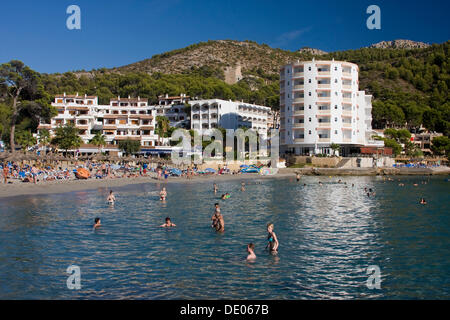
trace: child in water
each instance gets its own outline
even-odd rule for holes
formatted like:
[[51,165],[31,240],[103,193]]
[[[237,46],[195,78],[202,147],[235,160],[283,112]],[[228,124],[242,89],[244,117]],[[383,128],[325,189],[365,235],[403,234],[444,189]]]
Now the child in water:
[[425,205],[427,204],[426,200],[423,198],[421,198],[420,204]]
[[165,187],[164,186],[160,193],[160,199],[161,201],[165,201],[167,196],[167,192]]
[[247,245],[247,249],[248,255],[246,259],[248,260],[252,260],[256,259],[256,256],[254,252],[255,246],[253,243],[251,243]]

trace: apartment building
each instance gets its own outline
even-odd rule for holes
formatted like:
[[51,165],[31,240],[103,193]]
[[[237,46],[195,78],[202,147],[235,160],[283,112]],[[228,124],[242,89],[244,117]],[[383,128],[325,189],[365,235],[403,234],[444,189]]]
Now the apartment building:
[[155,117],[154,112],[148,104],[148,100],[140,98],[121,98],[120,96],[110,100],[110,105],[98,105],[98,97],[90,96],[68,95],[64,94],[56,96],[52,106],[56,108],[58,114],[51,119],[50,123],[41,123],[38,127],[38,134],[41,129],[48,129],[51,135],[53,136],[57,127],[72,124],[80,130],[80,135],[84,143],[88,144],[98,131],[103,134],[109,147],[117,146],[120,141],[128,139],[139,141],[142,147],[153,147],[156,145],[157,137],[154,132],[155,124]]
[[287,152],[299,155],[326,154],[334,154],[330,147],[332,143],[341,145],[340,155],[352,154],[355,148],[366,146],[383,147],[383,141],[373,141],[371,137],[373,133],[371,125],[372,97],[359,89],[358,75],[359,71],[358,65],[342,61],[313,61],[299,61],[285,65],[280,70],[280,144],[282,153]]
[[244,127],[253,129],[261,135],[267,137],[267,131],[269,127],[269,115],[272,110],[268,107],[240,102],[236,102],[217,99],[209,99],[207,100],[192,100],[188,103],[191,105],[191,128],[202,132],[206,132],[211,129],[217,128],[236,129]]
[[158,97],[159,101],[158,105],[152,107],[156,112],[156,116],[164,116],[168,118],[171,125],[169,126],[190,129],[190,112],[186,109],[186,105],[189,101],[190,97],[185,94],[181,94],[178,96],[170,96],[167,94]]

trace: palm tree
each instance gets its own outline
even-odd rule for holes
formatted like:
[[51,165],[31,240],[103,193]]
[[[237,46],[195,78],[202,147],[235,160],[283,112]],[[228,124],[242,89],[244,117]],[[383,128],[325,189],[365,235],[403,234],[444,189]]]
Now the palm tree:
[[47,147],[50,142],[50,132],[46,129],[40,129],[39,133],[39,137],[38,139],[39,143],[41,143],[45,148],[45,154],[47,154]]
[[93,138],[89,141],[90,143],[98,147],[98,151],[100,154],[100,149],[101,147],[106,145],[107,144],[105,138],[105,136],[100,133],[102,132],[97,132]]
[[166,137],[167,135],[168,130],[169,132],[170,123],[168,118],[164,116],[157,116],[156,118],[157,126],[155,132],[157,135],[158,133],[158,141],[160,145],[160,141],[161,137]]
[[27,153],[28,148],[35,145],[37,142],[37,140],[30,131],[21,131],[17,132],[15,140],[16,140],[18,144],[19,144],[24,148],[24,152]]
[[333,151],[335,156],[337,153],[340,149],[340,145],[338,144],[332,143],[330,146],[330,147]]

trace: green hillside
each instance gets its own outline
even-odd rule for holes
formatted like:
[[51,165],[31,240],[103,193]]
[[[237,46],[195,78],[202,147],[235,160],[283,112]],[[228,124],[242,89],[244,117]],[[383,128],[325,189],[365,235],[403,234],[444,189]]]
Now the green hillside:
[[[62,74],[38,74],[38,84],[33,92],[24,91],[21,98],[27,101],[39,101],[40,108],[24,108],[17,120],[19,130],[35,130],[38,122],[38,116],[51,116],[51,111],[48,105],[55,93],[98,95],[100,103],[107,104],[113,96],[138,96],[148,98],[151,103],[156,103],[158,95],[163,94],[176,95],[184,92],[192,97],[232,99],[270,106],[274,109],[279,109],[279,67],[286,63],[295,60],[310,60],[314,56],[309,52],[294,52],[271,48],[266,45],[248,41],[243,42],[227,40],[198,43],[185,48],[161,54],[133,64],[117,68],[70,72]],[[429,129],[450,135],[450,107],[448,93],[450,82],[449,40],[448,42],[420,49],[404,49],[366,48],[316,55],[315,59],[329,59],[344,60],[356,63],[360,66],[360,89],[365,90],[374,96],[373,109],[373,128],[398,127],[407,127],[411,130],[416,130],[422,124]],[[6,138],[10,121],[9,107],[11,100],[4,93],[0,98],[0,126],[3,138]],[[238,74],[235,82],[232,77]]]

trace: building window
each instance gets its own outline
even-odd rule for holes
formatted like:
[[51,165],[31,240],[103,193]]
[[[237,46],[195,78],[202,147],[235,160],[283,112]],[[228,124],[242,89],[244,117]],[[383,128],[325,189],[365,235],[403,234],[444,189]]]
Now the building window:
[[288,85],[289,87],[290,83],[288,80]]
[[335,130],[335,134],[338,134],[338,132],[339,131]]
[[309,130],[309,135],[311,135],[311,130]]
[[335,67],[335,71],[339,70],[338,69],[336,65]]
[[338,108],[338,106],[336,104],[335,107],[336,111]]
[[309,105],[309,109],[311,109],[311,105]]
[[335,118],[335,122],[339,121],[338,120],[336,116]]
[[313,121],[311,120],[313,119],[309,118],[309,122]]
[[308,70],[311,71],[311,67],[309,67]]
[[338,83],[338,81],[339,80],[335,79],[335,83]]
[[311,92],[309,92],[309,96],[311,96]]
[[308,82],[311,83],[311,79],[309,79]]

